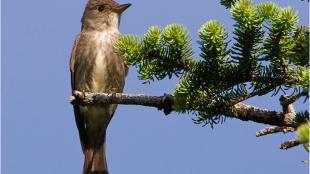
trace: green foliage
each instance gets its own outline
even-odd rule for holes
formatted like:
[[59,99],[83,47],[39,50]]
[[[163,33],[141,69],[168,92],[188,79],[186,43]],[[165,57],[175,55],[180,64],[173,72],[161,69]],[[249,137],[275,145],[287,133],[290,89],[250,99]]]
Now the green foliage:
[[308,68],[301,68],[299,69],[300,73],[299,71],[299,76],[300,80],[299,80],[297,84],[296,82],[296,86],[300,86],[305,92],[309,92],[309,88],[310,84],[309,85],[310,80],[309,82],[310,76],[310,69]]
[[115,46],[117,47],[120,54],[124,54],[122,55],[127,58],[125,60],[126,64],[136,66],[144,58],[142,54],[143,50],[142,40],[138,37],[130,35],[126,35],[128,36],[123,36],[116,44]]
[[231,6],[237,1],[235,0],[220,0],[220,3],[227,8],[231,8]]
[[215,124],[221,122],[226,118],[222,115],[230,116],[235,114],[234,105],[249,98],[259,95],[264,95],[272,91],[276,93],[282,90],[294,91],[293,95],[309,91],[309,44],[309,28],[299,26],[297,13],[291,8],[282,8],[271,2],[263,3],[256,5],[250,0],[223,0],[220,2],[230,8],[234,22],[233,39],[231,48],[228,47],[228,35],[223,26],[220,22],[211,20],[203,25],[199,31],[200,60],[192,58],[193,53],[186,27],[176,24],[170,25],[162,30],[158,27],[151,27],[144,37],[130,36],[124,36],[117,42],[116,46],[128,64],[137,67],[140,79],[148,82],[155,79],[160,80],[174,75],[180,78],[174,93],[175,104],[174,109],[179,112],[189,112],[196,115],[195,124]]
[[127,64],[137,67],[138,71],[140,75],[140,79],[146,82],[153,81],[155,77],[157,80],[161,80],[168,76],[170,78],[174,75],[178,76],[183,74],[184,70],[189,65],[191,61],[191,57],[193,53],[188,37],[188,31],[182,26],[177,24],[173,24],[166,27],[163,31],[158,27],[151,27],[144,37],[145,38],[141,38],[136,36],[124,36],[115,44],[121,54],[126,58],[125,60]]
[[[230,74],[232,69],[234,68],[234,64],[229,61],[230,53],[227,49],[228,42],[226,42],[227,34],[223,26],[217,21],[209,21],[200,28],[199,33],[200,40],[198,42],[200,45],[202,60],[194,62],[190,71],[187,71],[185,75],[181,79],[175,90],[174,95],[176,100],[175,105],[178,111],[193,111],[197,116],[195,122],[199,124],[203,122],[212,124],[222,120],[220,117],[225,109],[229,110],[231,108],[226,105],[227,97],[223,92],[230,87],[232,79]],[[217,105],[212,105],[216,100]],[[206,103],[206,105],[202,105],[201,103]],[[225,97],[225,102],[223,98],[223,97]]]
[[274,17],[270,19],[270,23],[271,27],[269,30],[270,33],[266,40],[264,45],[265,51],[265,55],[264,59],[271,62],[271,67],[276,76],[281,76],[285,77],[290,75],[289,57],[292,57],[295,53],[293,50],[295,46],[295,41],[292,34],[296,30],[298,19],[297,14],[290,8],[283,8],[285,9],[280,9],[278,13]]
[[[220,70],[225,64],[228,61],[229,57],[229,53],[227,50],[227,44],[225,41],[227,38],[227,34],[223,26],[217,21],[211,21],[203,25],[199,31],[199,35],[200,39],[198,42],[201,46],[200,48],[202,52],[201,57],[207,62],[208,66],[214,66],[215,70],[216,69]],[[209,68],[213,68],[213,67],[209,67]]]
[[259,4],[256,6],[258,15],[264,20],[269,20],[279,12],[280,8],[275,4],[271,2],[265,2],[267,3],[263,3]]
[[308,123],[309,121],[309,112],[307,111],[303,111],[305,112],[299,112],[297,113],[294,121],[296,125],[296,127],[297,127],[305,123]]
[[[235,4],[237,0],[220,0],[221,5],[225,6],[226,8],[230,8]],[[309,0],[302,0],[300,1],[305,1],[309,2]]]
[[298,127],[297,131],[299,139],[303,144],[305,149],[309,152],[310,148],[309,143],[309,121],[308,123],[302,124],[302,125]]
[[298,66],[308,67],[309,69],[309,34],[310,28],[308,27],[299,27],[294,34],[293,38],[295,42],[294,49],[293,47],[293,52],[295,53],[291,58],[290,56],[290,61],[292,61],[292,63]]
[[232,51],[235,54],[231,57],[238,62],[238,69],[239,73],[243,77],[256,74],[261,66],[258,61],[259,57],[262,53],[261,45],[263,40],[264,33],[262,30],[262,23],[263,21],[256,7],[252,3],[251,1],[245,0],[240,0],[233,6],[231,10],[233,18],[236,22],[234,30],[233,34],[235,34],[234,38],[236,41],[234,44]]

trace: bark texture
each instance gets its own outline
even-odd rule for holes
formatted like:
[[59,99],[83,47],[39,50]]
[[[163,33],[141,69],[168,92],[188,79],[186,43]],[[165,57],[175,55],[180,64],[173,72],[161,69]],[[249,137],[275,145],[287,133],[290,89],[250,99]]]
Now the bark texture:
[[[75,91],[73,95],[70,100],[72,104],[89,105],[117,104],[130,105],[139,105],[143,106],[154,107],[160,110],[163,110],[166,115],[170,114],[174,110],[173,106],[174,102],[173,96],[166,94],[162,96],[148,96],[141,94],[108,93],[92,93]],[[271,111],[244,104],[245,103],[239,103],[234,106],[237,113],[234,115],[227,115],[230,117],[236,118],[245,121],[249,121],[283,127],[295,127],[294,123],[295,113],[291,105],[286,105],[287,108],[283,108],[285,112],[281,112]]]

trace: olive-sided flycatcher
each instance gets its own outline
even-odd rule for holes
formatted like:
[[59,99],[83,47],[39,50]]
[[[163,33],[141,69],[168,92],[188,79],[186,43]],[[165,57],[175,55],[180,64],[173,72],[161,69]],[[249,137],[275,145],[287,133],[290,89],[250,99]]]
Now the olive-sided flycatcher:
[[[105,93],[121,93],[123,90],[128,69],[124,62],[123,58],[117,54],[113,45],[120,36],[119,27],[121,13],[131,5],[127,4],[120,5],[112,0],[89,0],[86,6],[82,19],[82,30],[77,37],[74,43],[71,55],[70,64],[72,91],[77,90],[77,91]],[[74,105],[75,118],[80,138],[82,149],[85,156],[83,174],[108,174],[105,152],[106,130],[111,119],[116,109],[117,105],[113,104],[96,106],[88,106]]]

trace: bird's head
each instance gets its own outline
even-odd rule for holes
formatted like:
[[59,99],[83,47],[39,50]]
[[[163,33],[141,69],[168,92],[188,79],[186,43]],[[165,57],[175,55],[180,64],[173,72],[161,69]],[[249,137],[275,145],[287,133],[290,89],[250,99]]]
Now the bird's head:
[[89,0],[86,6],[82,19],[82,29],[99,30],[117,29],[119,27],[120,17],[123,12],[129,7],[132,5],[130,4],[124,4],[120,5],[116,2],[112,0]]

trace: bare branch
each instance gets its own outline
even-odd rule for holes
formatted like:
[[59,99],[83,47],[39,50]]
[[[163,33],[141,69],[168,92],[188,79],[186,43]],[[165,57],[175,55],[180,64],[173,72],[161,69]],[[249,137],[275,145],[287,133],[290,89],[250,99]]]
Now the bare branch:
[[289,140],[291,141],[287,141],[282,144],[281,143],[280,149],[285,150],[289,149],[290,148],[295,147],[301,144],[300,140]]
[[[74,91],[73,95],[75,95],[71,97],[71,104],[90,105],[117,104],[132,105],[139,105],[158,108],[159,110],[163,110],[166,115],[170,114],[174,110],[173,106],[174,100],[172,95],[156,96],[149,96],[138,94],[126,94],[116,93],[112,94],[102,93],[94,93]],[[246,105],[242,103],[239,103],[234,106],[236,111],[236,114],[230,117],[236,118],[245,121],[253,121],[259,123],[285,127],[294,127],[293,121],[290,119],[286,119],[286,114],[280,112],[270,111],[252,106]]]
[[261,130],[256,133],[256,137],[264,136],[267,135],[281,132],[286,133],[290,132],[294,132],[296,129],[292,127],[267,127],[269,128],[265,128]]
[[93,93],[85,92],[75,91],[73,92],[74,96],[71,96],[70,101],[72,104],[91,105],[115,104],[134,105],[139,105],[158,108],[159,110],[163,110],[166,115],[170,114],[173,110],[173,103],[174,105],[173,97],[170,95],[165,94],[164,96],[146,96],[142,94],[134,94],[112,93]]
[[296,113],[292,103],[290,103],[295,101],[294,99],[292,102],[291,97],[285,96],[281,96],[279,100],[280,100],[280,104],[282,105],[283,112],[285,115],[284,119],[286,119],[283,121],[288,122],[294,122],[295,116],[296,118]]
[[290,96],[281,96],[280,100],[281,104],[286,106],[292,104],[300,98],[304,96],[307,96],[308,94],[307,92],[303,91],[303,92],[296,94],[298,95]]
[[239,103],[234,106],[238,114],[232,117],[237,118],[246,121],[253,121],[259,123],[267,124],[276,126],[291,127],[296,127],[296,125],[294,125],[294,120],[290,118],[286,118],[286,117],[290,117],[293,115],[287,115],[281,112],[271,111],[244,104],[245,103]]

